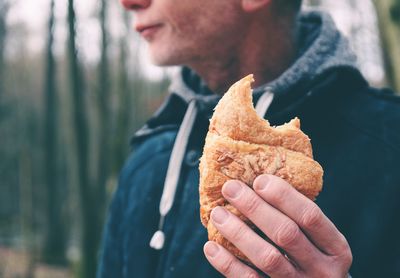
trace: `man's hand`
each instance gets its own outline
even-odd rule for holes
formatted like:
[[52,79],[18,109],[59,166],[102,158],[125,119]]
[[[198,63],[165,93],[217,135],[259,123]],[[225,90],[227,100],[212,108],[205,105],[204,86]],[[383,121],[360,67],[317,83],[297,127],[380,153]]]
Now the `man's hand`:
[[[220,233],[240,250],[262,272],[272,277],[346,277],[352,262],[352,254],[346,239],[337,229],[316,204],[297,191],[285,181],[278,177],[270,175],[261,175],[255,180],[253,185],[254,191],[240,181],[227,181],[222,189],[223,196],[234,206],[253,222],[268,238],[283,250],[284,255],[274,246],[258,235],[236,216],[221,207],[214,208],[211,214],[211,220]],[[256,271],[243,263],[221,246],[214,242],[208,241],[203,248],[208,260],[219,272],[228,277],[259,277]]]

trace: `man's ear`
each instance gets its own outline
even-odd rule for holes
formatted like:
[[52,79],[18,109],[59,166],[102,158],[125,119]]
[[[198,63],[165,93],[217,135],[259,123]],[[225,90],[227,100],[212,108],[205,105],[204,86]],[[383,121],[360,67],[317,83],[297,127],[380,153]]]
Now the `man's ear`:
[[[266,6],[270,5],[273,0],[242,0],[242,7],[244,11],[249,12],[253,12],[258,10]],[[281,0],[277,0],[279,1]]]

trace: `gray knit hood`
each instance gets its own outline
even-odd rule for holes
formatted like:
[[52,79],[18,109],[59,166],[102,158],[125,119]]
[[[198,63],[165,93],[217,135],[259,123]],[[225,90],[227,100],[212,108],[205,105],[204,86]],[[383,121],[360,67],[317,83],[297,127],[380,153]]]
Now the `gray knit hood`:
[[[253,98],[256,104],[255,109],[260,116],[264,117],[271,104],[276,99],[286,100],[277,102],[291,105],[298,100],[312,96],[312,89],[321,77],[332,71],[339,71],[344,69],[358,72],[357,68],[356,57],[350,49],[348,41],[338,31],[331,17],[326,13],[314,11],[300,13],[298,20],[298,47],[297,60],[282,74],[276,79],[253,90]],[[144,127],[137,132],[133,139],[134,143],[159,132],[170,129],[178,129],[177,135],[171,155],[165,181],[164,188],[160,204],[160,220],[158,230],[154,235],[151,241],[150,246],[156,249],[161,249],[164,243],[163,222],[173,204],[181,170],[182,162],[191,132],[197,117],[200,116],[209,118],[214,108],[221,96],[211,92],[206,85],[196,73],[183,66],[173,79],[169,89],[170,93],[163,105],[147,123]]]

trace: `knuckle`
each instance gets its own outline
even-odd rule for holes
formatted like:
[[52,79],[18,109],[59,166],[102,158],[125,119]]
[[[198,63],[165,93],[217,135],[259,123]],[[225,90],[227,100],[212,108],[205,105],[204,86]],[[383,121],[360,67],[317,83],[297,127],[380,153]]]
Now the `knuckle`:
[[353,261],[353,257],[351,252],[347,252],[343,259],[343,264],[347,269],[351,267],[349,266],[351,266]]
[[314,228],[319,226],[322,224],[323,216],[321,209],[317,206],[312,203],[306,207],[302,216],[301,225],[305,228]]
[[289,188],[283,185],[271,183],[269,190],[269,194],[268,199],[275,204],[279,206],[281,204],[285,202],[289,193]]
[[[348,246],[341,250],[343,250],[339,255],[331,256],[328,258],[328,262],[327,263],[332,266],[333,264],[335,267],[335,271],[332,267],[328,268],[323,268],[317,269],[320,271],[318,272],[317,272],[319,277],[345,277],[347,274],[352,264],[353,258],[352,253],[348,245],[346,244]],[[332,271],[333,271],[335,272],[333,274]]]
[[323,259],[325,260],[318,261],[318,260],[312,265],[310,269],[306,270],[307,276],[310,277],[319,277],[323,278],[338,277],[345,277],[342,275],[338,275],[339,271],[338,272],[337,268],[333,267],[332,260],[327,259],[329,260]]
[[258,278],[260,277],[256,272],[252,271],[250,272],[249,272],[244,276],[242,277],[249,278]]
[[279,227],[277,230],[276,235],[276,244],[281,247],[284,248],[289,246],[295,242],[298,238],[300,234],[300,230],[299,228],[294,222],[290,221],[287,221]]
[[265,254],[261,256],[261,261],[258,266],[261,270],[268,274],[274,273],[278,271],[280,267],[282,261],[282,257],[281,253],[277,250],[275,249],[271,249],[270,251]]
[[239,241],[246,237],[248,232],[248,228],[245,224],[241,222],[239,225],[236,225],[236,228],[232,229],[231,232],[231,240],[235,242]]
[[220,271],[225,275],[230,275],[228,274],[234,273],[234,260],[231,258],[229,259],[223,263],[222,263],[220,267]]
[[337,244],[338,254],[343,254],[343,256],[345,256],[349,254],[351,254],[350,249],[350,248],[347,242],[344,238],[343,236],[343,239]]
[[317,277],[326,278],[333,277],[337,277],[335,276],[334,276],[331,269],[326,267],[319,267],[318,269],[314,269],[313,274],[312,276]]
[[243,205],[243,213],[248,214],[254,214],[258,211],[261,204],[260,200],[255,194],[251,194],[253,195],[249,196],[245,203]]
[[333,277],[347,277],[352,261],[352,256],[351,252],[347,252],[337,256],[328,256],[323,260],[319,263],[316,262],[312,267],[309,276],[316,277],[328,278]]
[[334,260],[339,264],[348,267],[350,267],[352,263],[353,259],[352,253],[350,248],[346,240],[343,235],[343,239],[339,244],[338,242],[337,251],[338,249],[337,253],[340,255],[334,256]]

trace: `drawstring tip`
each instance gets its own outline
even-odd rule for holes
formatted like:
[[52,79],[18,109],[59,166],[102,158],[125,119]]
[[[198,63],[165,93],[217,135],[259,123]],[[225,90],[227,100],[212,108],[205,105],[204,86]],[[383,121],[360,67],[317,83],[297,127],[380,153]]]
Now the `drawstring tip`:
[[156,231],[152,238],[150,242],[150,247],[157,250],[161,250],[163,247],[165,239],[165,237],[164,233],[160,230]]

